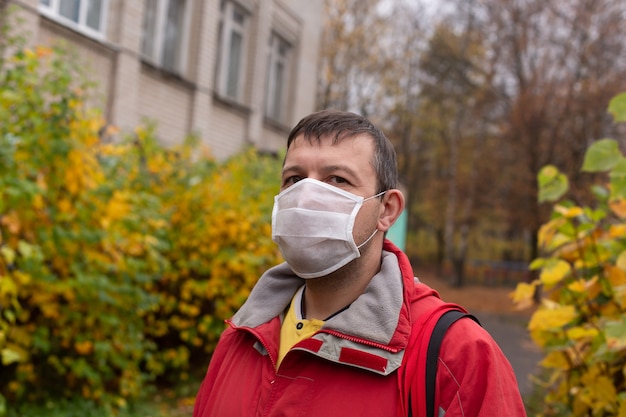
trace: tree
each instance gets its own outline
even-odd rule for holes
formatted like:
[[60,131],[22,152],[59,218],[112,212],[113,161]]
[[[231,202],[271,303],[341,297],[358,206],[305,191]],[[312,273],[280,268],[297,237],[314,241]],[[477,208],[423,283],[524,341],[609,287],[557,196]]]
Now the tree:
[[392,19],[386,16],[380,9],[382,0],[341,0],[337,1],[325,0],[325,25],[323,33],[320,61],[320,72],[317,104],[318,108],[331,108],[355,111],[365,116],[381,114],[380,104],[385,100],[380,81],[381,75],[389,73],[392,63],[387,45]]
[[441,178],[430,178],[438,193],[443,190],[444,198],[443,212],[438,206],[430,215],[439,217],[443,235],[444,253],[453,266],[453,284],[459,286],[464,284],[464,270],[472,228],[476,225],[478,212],[484,199],[478,197],[486,195],[490,190],[481,186],[489,172],[488,165],[478,163],[486,157],[490,142],[491,120],[494,104],[494,96],[490,90],[492,71],[482,45],[481,33],[474,28],[475,20],[471,9],[467,9],[465,19],[455,22],[457,27],[451,22],[439,25],[430,40],[429,48],[421,58],[422,82],[422,105],[420,110],[427,114],[436,116],[429,119],[434,140],[440,147],[439,161]]
[[[499,186],[502,200],[506,202],[511,233],[519,239],[526,230],[534,237],[541,221],[548,216],[545,208],[537,210],[535,177],[541,167],[551,162],[571,174],[575,183],[581,179],[577,174],[584,150],[590,142],[603,136],[610,129],[606,116],[600,111],[623,82],[623,70],[626,64],[623,40],[626,29],[623,24],[624,3],[614,0],[592,1],[545,1],[529,0],[519,1],[491,0],[471,3],[490,53],[497,58],[497,75],[494,79],[500,86],[494,89],[501,93],[500,100],[507,113],[501,120],[502,158],[508,168]],[[536,255],[536,242],[532,239],[528,244],[531,259]]]
[[[626,66],[624,4],[618,0],[545,0],[451,0],[440,2],[434,14],[432,8],[420,8],[418,2],[343,1],[327,3],[329,18],[324,36],[319,106],[357,111],[380,123],[397,148],[401,178],[408,191],[409,229],[407,247],[413,256],[435,257],[439,265],[455,264],[457,283],[463,283],[463,264],[472,259],[528,261],[536,255],[535,233],[549,213],[546,206],[537,207],[535,176],[541,167],[551,162],[570,174],[573,183],[590,181],[577,173],[586,146],[613,130],[603,111],[611,95],[621,87]],[[412,244],[417,236],[428,235],[427,247]]]

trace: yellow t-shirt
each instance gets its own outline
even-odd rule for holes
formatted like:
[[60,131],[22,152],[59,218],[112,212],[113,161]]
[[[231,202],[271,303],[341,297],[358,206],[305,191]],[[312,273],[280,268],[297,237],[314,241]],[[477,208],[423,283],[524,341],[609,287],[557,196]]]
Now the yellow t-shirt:
[[311,336],[323,326],[324,321],[316,319],[303,319],[301,312],[301,305],[304,286],[296,292],[288,309],[281,327],[279,351],[277,365],[277,370],[280,366],[280,364],[287,353],[295,344]]

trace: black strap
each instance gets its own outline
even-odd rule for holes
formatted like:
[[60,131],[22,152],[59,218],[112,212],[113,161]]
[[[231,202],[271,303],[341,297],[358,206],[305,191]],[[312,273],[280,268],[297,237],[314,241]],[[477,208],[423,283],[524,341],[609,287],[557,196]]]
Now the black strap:
[[[426,401],[427,417],[435,417],[435,399],[436,377],[437,367],[440,347],[444,336],[448,328],[459,319],[464,317],[468,317],[480,324],[477,318],[469,314],[456,310],[451,310],[442,314],[434,328],[430,338],[427,351],[426,374]],[[409,396],[409,411],[408,416],[412,417],[412,410],[411,397]]]

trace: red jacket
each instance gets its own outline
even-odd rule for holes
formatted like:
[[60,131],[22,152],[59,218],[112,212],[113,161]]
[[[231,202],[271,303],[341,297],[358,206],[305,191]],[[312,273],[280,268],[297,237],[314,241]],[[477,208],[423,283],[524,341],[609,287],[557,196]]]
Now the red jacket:
[[[262,276],[244,305],[228,323],[229,327],[222,334],[197,397],[193,417],[287,417],[406,416],[408,412],[401,391],[399,372],[413,322],[419,313],[442,303],[436,292],[414,279],[407,257],[390,242],[385,241],[381,271],[372,280],[364,293],[347,310],[327,321],[314,336],[299,343],[286,354],[277,372],[275,366],[278,351],[281,320],[294,292],[305,282],[292,273],[285,263],[269,270]],[[445,409],[445,417],[526,416],[512,368],[490,335],[472,320],[462,319],[452,325],[442,343],[437,374],[437,395],[440,411]]]

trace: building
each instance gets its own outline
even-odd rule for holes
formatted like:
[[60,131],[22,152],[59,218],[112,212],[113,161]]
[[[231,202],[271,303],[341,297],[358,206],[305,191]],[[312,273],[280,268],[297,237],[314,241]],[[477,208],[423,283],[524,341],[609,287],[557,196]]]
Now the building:
[[251,144],[264,151],[275,151],[285,145],[286,134],[299,119],[315,109],[316,76],[322,24],[323,2],[315,0],[0,0],[0,13],[5,14],[6,5],[17,5],[24,22],[20,27],[32,34],[32,43],[49,45],[62,38],[74,48],[98,83],[100,104],[107,120],[124,132],[129,132],[145,120],[156,121],[159,140],[166,145],[177,143],[190,133],[196,133],[218,159],[224,158]]

